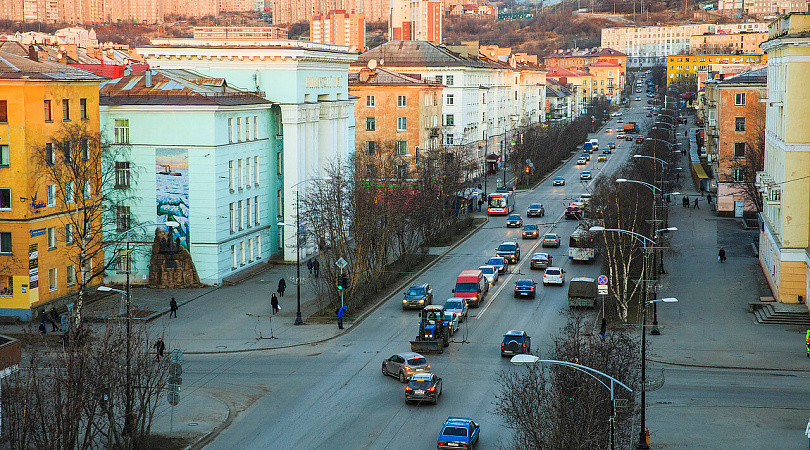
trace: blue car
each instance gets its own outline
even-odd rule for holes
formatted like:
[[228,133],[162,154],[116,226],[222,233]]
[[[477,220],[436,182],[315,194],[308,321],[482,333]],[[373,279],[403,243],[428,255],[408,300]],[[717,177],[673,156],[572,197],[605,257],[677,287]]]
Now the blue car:
[[451,416],[445,421],[437,441],[437,449],[444,449],[473,448],[479,439],[480,430],[479,425],[469,418],[455,417]]

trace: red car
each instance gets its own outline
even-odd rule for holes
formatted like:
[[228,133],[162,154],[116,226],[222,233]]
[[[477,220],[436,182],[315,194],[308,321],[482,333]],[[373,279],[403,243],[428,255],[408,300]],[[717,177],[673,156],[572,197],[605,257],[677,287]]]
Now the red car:
[[635,142],[638,143],[643,143],[644,141],[644,137],[642,136],[637,136]]

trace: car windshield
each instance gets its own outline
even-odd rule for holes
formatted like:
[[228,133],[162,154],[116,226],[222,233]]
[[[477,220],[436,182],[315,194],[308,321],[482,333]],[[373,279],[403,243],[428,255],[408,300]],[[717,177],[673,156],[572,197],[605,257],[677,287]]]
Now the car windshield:
[[477,283],[457,283],[455,288],[456,292],[463,292],[461,293],[470,292],[477,292],[477,287],[478,287]]
[[516,247],[514,244],[503,244],[499,246],[498,251],[514,251]]
[[407,360],[407,365],[418,366],[425,365],[426,363],[426,359],[422,357],[415,357],[417,358],[412,358]]
[[537,227],[535,226],[537,225],[528,225],[524,227],[524,231],[535,231]]
[[411,287],[407,293],[407,295],[412,296],[420,296],[425,294],[425,288],[423,287]]
[[557,236],[554,234],[546,234],[544,237],[544,239],[555,240],[557,239]]
[[506,207],[507,203],[506,199],[502,197],[490,197],[489,202],[489,206],[495,208],[501,208]]
[[480,270],[485,274],[493,274],[495,270],[495,268],[493,267],[482,267],[478,269]]
[[560,275],[560,271],[556,269],[547,269],[545,272],[546,275]]
[[540,204],[532,204],[528,207],[531,209],[538,209],[542,207],[542,205]]
[[519,280],[515,283],[519,286],[532,286],[533,284],[534,283],[530,280]]
[[488,265],[499,266],[503,265],[504,263],[504,259],[502,258],[492,258],[488,261]]
[[554,178],[556,179],[554,180],[558,180],[559,181],[564,179],[564,177],[559,176]]
[[508,220],[520,220],[520,216],[518,215],[510,215],[508,218]]
[[447,300],[444,305],[445,309],[463,309],[463,305],[461,300]]
[[467,430],[466,428],[451,426],[447,426],[449,427],[445,427],[443,434],[445,435],[452,436],[467,436]]

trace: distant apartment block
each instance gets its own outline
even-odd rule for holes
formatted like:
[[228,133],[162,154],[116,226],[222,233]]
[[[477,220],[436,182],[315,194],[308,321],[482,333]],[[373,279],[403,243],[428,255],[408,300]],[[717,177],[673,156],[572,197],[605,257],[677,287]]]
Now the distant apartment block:
[[480,16],[484,18],[497,18],[498,10],[497,6],[493,5],[463,4],[456,4],[446,9],[447,15],[465,15]]
[[287,39],[288,34],[286,29],[278,27],[237,27],[215,26],[207,27],[192,27],[193,39],[220,39],[235,40],[244,39],[248,40],[263,39]]
[[732,65],[742,67],[737,73],[755,69],[758,66],[766,62],[766,56],[761,54],[699,54],[697,55],[672,55],[667,58],[667,85],[685,79],[692,77],[696,78],[699,86],[704,81],[709,78],[709,73],[718,71],[720,66],[727,65]]
[[309,22],[313,16],[326,14],[330,11],[337,10],[353,11],[364,16],[367,22],[382,22],[388,20],[389,12],[389,0],[332,0],[328,1],[312,0],[272,0],[273,24],[287,24],[301,22]]
[[647,67],[666,64],[666,56],[691,52],[692,36],[702,36],[708,34],[756,33],[767,32],[767,22],[752,22],[750,23],[718,24],[691,24],[666,26],[622,27],[606,28],[602,30],[601,46],[615,49],[628,55],[627,67]]
[[337,10],[335,11],[330,11],[325,15],[319,15],[313,16],[310,25],[310,40],[314,42],[342,45],[348,46],[352,50],[360,52],[364,50],[366,46],[365,27],[365,15],[343,10]]
[[389,36],[390,40],[401,40],[406,41],[415,40],[428,41],[437,44],[442,44],[442,23],[443,11],[441,1],[433,0],[390,0]]
[[750,16],[767,19],[771,19],[792,12],[808,12],[808,3],[804,0],[718,0],[717,7],[718,13],[733,18],[740,18],[744,16]]
[[732,53],[737,52],[749,54],[762,54],[763,52],[759,45],[767,39],[768,32],[741,32],[743,33],[725,34],[708,34],[690,37],[690,53]]

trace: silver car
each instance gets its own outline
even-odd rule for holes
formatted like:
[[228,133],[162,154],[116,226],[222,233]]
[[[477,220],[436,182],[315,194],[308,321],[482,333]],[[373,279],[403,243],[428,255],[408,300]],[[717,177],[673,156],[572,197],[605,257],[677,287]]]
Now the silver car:
[[483,265],[477,269],[481,270],[488,283],[492,286],[497,282],[499,278],[499,274],[497,268],[491,265]]
[[460,323],[464,321],[468,314],[468,308],[465,299],[461,298],[450,298],[445,302],[444,307],[445,312],[450,312],[456,314],[459,318]]
[[413,352],[406,352],[393,355],[382,362],[382,374],[397,377],[401,383],[404,383],[417,373],[423,373],[430,372],[430,367],[423,355]]
[[446,323],[447,328],[448,326],[450,336],[454,336],[455,332],[459,329],[459,316],[449,311],[444,311],[444,320]]

